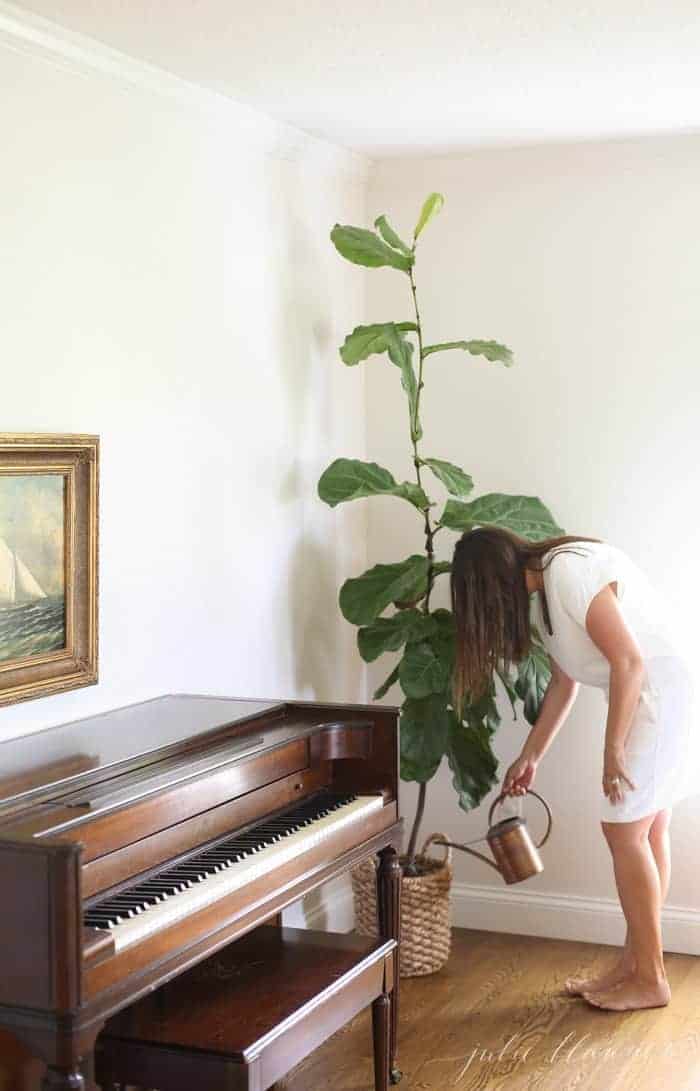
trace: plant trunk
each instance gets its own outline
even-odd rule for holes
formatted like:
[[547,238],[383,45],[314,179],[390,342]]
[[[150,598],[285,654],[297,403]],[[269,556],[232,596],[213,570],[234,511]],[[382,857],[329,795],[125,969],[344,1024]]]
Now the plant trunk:
[[407,850],[407,859],[404,871],[407,874],[416,875],[418,871],[415,861],[416,847],[418,833],[424,812],[427,792],[427,782],[421,782],[419,790],[419,794],[417,806]]

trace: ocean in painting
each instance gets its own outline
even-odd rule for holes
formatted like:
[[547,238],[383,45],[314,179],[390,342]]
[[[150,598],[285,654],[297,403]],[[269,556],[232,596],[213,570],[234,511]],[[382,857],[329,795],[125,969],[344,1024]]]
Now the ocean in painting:
[[61,596],[48,596],[37,601],[12,606],[0,607],[0,662],[48,653],[65,647],[65,599]]
[[64,473],[24,472],[11,471],[0,475],[0,663],[40,656],[65,647],[66,629],[64,571],[65,477]]

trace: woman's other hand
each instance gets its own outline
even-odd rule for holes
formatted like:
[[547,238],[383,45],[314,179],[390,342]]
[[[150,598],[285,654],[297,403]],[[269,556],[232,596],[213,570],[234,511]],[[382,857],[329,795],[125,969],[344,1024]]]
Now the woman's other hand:
[[[608,797],[609,801],[614,804],[622,801],[624,792],[626,787],[633,790],[637,787],[631,779],[624,764],[622,754],[618,752],[605,750],[602,786],[604,794]],[[618,778],[617,782],[613,782],[614,777]]]
[[534,781],[538,765],[536,760],[521,754],[509,767],[504,778],[502,789],[502,795],[524,795],[526,790],[530,788]]

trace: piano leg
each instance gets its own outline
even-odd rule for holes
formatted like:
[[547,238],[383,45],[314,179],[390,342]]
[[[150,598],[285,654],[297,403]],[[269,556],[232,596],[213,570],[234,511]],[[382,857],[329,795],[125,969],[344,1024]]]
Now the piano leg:
[[[377,900],[378,928],[380,935],[394,939],[400,945],[400,926],[401,882],[402,872],[398,852],[392,844],[379,851],[379,864],[377,876]],[[392,1085],[398,1083],[403,1074],[396,1064],[397,1048],[399,1004],[399,950],[397,946],[396,970],[393,990],[390,995],[390,1077]]]
[[389,1016],[391,1003],[389,995],[383,993],[372,1002],[372,1018],[374,1062],[375,1091],[387,1091],[390,1075],[390,1061],[388,1047]]

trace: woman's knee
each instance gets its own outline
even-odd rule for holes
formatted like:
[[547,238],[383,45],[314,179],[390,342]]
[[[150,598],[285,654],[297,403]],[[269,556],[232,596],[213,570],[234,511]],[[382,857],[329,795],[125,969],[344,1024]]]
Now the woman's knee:
[[656,814],[650,827],[648,835],[650,841],[660,841],[666,836],[669,830],[671,815],[671,807],[659,810]]
[[621,822],[611,822],[601,821],[601,826],[605,837],[612,852],[623,851],[639,846],[648,838],[651,827],[656,815],[650,815],[633,821]]

